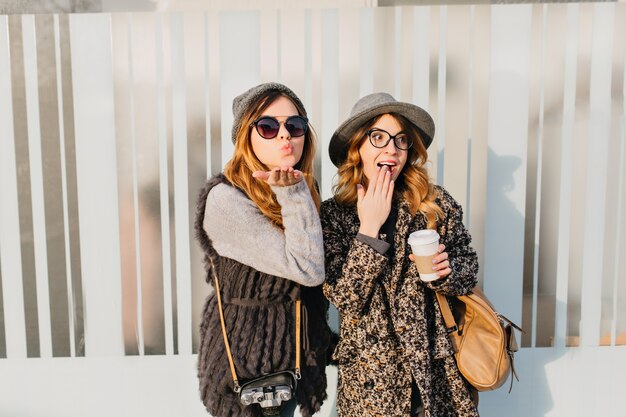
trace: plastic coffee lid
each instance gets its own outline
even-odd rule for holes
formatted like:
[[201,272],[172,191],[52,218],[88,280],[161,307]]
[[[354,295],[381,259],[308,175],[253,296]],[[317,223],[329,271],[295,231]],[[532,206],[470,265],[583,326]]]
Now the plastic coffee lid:
[[438,233],[434,230],[430,229],[424,229],[426,230],[421,230],[411,233],[407,242],[412,245],[412,244],[423,245],[432,243],[438,241],[440,237]]

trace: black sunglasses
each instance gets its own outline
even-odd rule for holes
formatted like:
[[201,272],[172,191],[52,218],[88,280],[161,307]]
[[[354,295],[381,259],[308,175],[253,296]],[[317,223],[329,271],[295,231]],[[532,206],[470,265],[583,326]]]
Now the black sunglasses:
[[[265,139],[273,139],[278,135],[281,123],[275,117],[269,116],[262,116],[252,123],[261,137]],[[299,137],[304,135],[308,129],[308,119],[302,116],[296,115],[289,117],[283,122],[286,130],[288,131],[291,137]]]

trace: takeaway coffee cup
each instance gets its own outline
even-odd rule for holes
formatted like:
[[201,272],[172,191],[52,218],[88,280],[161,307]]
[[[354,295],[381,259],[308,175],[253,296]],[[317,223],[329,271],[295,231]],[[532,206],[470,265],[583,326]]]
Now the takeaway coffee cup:
[[438,254],[437,249],[439,245],[439,234],[434,230],[426,229],[414,232],[409,235],[408,242],[411,245],[412,251],[415,257],[415,261],[420,277],[421,281],[433,281],[441,277],[432,269],[433,267],[432,258]]

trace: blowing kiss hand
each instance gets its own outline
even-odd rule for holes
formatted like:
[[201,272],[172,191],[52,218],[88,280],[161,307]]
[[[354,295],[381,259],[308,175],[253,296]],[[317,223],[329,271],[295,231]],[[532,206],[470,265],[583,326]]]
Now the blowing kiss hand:
[[264,181],[271,186],[288,186],[296,184],[302,180],[303,176],[301,171],[293,169],[293,167],[277,167],[269,171],[256,171],[251,175],[255,178]]

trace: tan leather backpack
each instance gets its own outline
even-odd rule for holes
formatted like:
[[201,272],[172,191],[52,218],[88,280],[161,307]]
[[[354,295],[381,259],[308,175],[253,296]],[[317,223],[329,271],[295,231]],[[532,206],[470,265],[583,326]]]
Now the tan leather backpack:
[[479,287],[475,287],[468,295],[453,297],[446,297],[440,293],[436,293],[437,297],[455,353],[458,368],[467,381],[479,391],[494,390],[503,385],[511,373],[511,388],[513,381],[513,377],[518,380],[514,365],[514,354],[518,349],[514,329],[524,332],[521,328],[497,312]]

